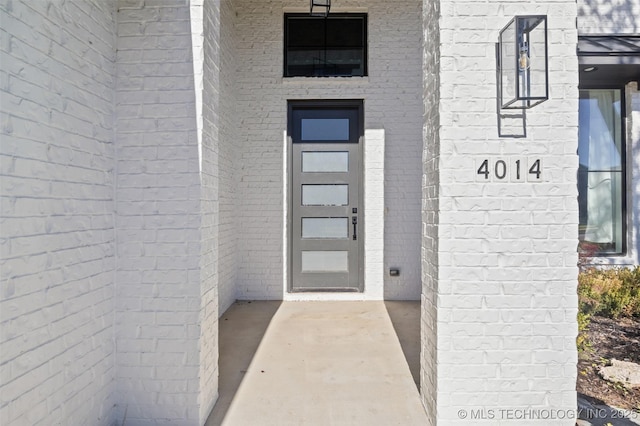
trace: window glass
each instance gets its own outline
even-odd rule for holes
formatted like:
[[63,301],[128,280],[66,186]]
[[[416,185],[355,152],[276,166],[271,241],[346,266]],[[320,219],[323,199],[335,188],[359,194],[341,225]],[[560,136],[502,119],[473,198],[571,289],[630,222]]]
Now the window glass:
[[285,68],[284,73],[285,77],[298,76],[366,76],[366,14],[332,14],[325,18],[305,15],[287,14],[285,18]]
[[[291,122],[290,134],[294,143],[327,143],[338,142],[359,143],[360,129],[358,124],[359,116],[359,109],[345,104],[345,107],[335,108],[330,106],[325,102],[318,102],[311,106],[307,107],[294,107],[291,111],[290,124]],[[313,150],[310,146],[308,149]]]
[[306,118],[301,119],[301,140],[306,141],[315,141],[319,140],[332,141],[349,141],[349,118],[328,118],[324,119]]
[[622,97],[620,89],[592,89],[580,91],[579,116],[579,145],[578,150],[579,160],[578,183],[579,220],[580,239],[586,251],[594,251],[600,254],[622,254],[624,250],[624,168],[624,148],[622,126]]

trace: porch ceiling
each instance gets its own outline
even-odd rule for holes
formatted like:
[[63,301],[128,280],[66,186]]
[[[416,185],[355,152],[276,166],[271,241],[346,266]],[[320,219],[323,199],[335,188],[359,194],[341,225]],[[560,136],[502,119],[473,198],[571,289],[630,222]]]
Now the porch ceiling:
[[631,81],[640,81],[640,35],[591,35],[579,37],[577,50],[579,59],[580,71],[580,86],[585,87],[604,87],[621,86]]

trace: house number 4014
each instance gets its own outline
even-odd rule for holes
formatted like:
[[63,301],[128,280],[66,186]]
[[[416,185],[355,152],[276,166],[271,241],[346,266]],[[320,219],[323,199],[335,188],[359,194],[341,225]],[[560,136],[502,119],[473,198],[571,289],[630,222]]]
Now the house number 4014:
[[512,157],[510,158],[482,159],[476,163],[476,180],[481,181],[494,181],[517,182],[540,182],[542,175],[542,163],[540,158],[530,158]]

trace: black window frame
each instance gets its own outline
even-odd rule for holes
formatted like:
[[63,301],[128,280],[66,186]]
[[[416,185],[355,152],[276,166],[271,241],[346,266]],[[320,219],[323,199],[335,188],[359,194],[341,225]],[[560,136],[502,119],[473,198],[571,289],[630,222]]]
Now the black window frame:
[[[360,143],[360,139],[364,136],[364,99],[328,99],[326,100],[288,100],[288,132],[291,139],[292,143]],[[302,140],[301,135],[301,120],[309,118],[345,118],[349,119],[349,140]]]
[[[316,17],[303,13],[284,13],[283,62],[283,78],[306,77],[314,77],[318,78],[329,77],[368,77],[368,15],[365,13],[332,13],[326,17]],[[362,74],[330,73],[325,72],[321,74],[299,74],[289,73],[288,61],[289,41],[289,18],[300,19],[304,19],[324,21],[326,35],[326,24],[328,20],[334,20],[350,18],[362,20],[362,53],[363,57],[362,62]],[[322,47],[326,53],[327,48],[325,36],[325,43]]]
[[[627,144],[627,138],[626,119],[627,115],[626,102],[626,85],[612,84],[597,84],[579,84],[579,99],[583,98],[583,91],[594,90],[615,90],[619,91],[620,97],[620,134],[621,188],[620,206],[621,216],[621,251],[617,252],[594,250],[588,247],[583,247],[583,244],[591,244],[582,240],[582,236],[579,234],[579,243],[582,249],[589,253],[589,256],[605,258],[610,257],[624,257],[628,255],[628,243],[629,239],[628,230],[628,221],[629,220],[627,199],[628,185]],[[578,193],[581,191],[578,186]],[[579,217],[580,215],[580,204],[579,207]]]

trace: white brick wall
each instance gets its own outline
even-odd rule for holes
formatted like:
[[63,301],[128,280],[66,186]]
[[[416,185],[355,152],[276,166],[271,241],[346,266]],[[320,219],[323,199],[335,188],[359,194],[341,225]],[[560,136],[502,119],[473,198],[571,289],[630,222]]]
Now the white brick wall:
[[[576,399],[575,388],[577,355],[575,347],[577,300],[576,293],[577,199],[577,114],[578,110],[575,5],[572,1],[542,1],[492,2],[480,4],[440,1],[440,43],[429,24],[425,28],[426,52],[439,49],[439,119],[427,103],[425,122],[425,170],[423,186],[425,201],[423,245],[424,260],[423,367],[423,394],[426,406],[437,411],[438,424],[468,424],[472,410],[495,410],[491,424],[521,423],[498,410],[519,409],[559,410],[567,416],[574,414]],[[496,64],[494,50],[500,29],[516,14],[547,14],[549,19],[550,100],[529,111],[526,116],[527,138],[498,138],[495,99]],[[542,160],[542,183],[479,182],[476,170],[483,159],[515,161],[517,156]],[[431,70],[436,59],[428,54],[425,62],[426,92],[438,79]],[[434,152],[430,139],[437,119],[439,128],[439,151]],[[573,424],[573,419],[551,420],[544,424]],[[425,4],[425,14],[433,13],[433,4]]]
[[229,278],[227,264],[222,259],[233,259],[235,255],[235,233],[227,231],[229,221],[227,216],[222,217],[221,212],[228,212],[227,192],[230,185],[227,170],[233,170],[234,164],[226,164],[231,159],[224,157],[227,142],[233,143],[233,139],[226,137],[227,121],[234,115],[228,101],[230,83],[222,80],[226,77],[230,53],[227,16],[230,12],[230,1],[225,0],[221,2],[205,2],[203,11],[204,23],[204,101],[203,105],[204,119],[203,143],[201,147],[202,209],[202,219],[201,238],[203,242],[201,256],[201,275],[202,285],[200,363],[200,417],[201,423],[207,418],[217,398],[218,386],[218,317],[235,299],[235,280],[233,275]]
[[437,423],[437,398],[438,360],[437,356],[438,336],[437,321],[438,269],[439,265],[438,248],[439,201],[440,135],[440,31],[439,27],[440,1],[424,0],[422,6],[423,46],[423,118],[423,138],[424,142],[422,155],[423,173],[421,184],[422,188],[421,266],[422,276],[421,317],[421,376],[420,383],[422,400],[425,406],[429,422],[432,426]]
[[640,33],[640,21],[637,16],[640,16],[640,0],[612,0],[608,1],[590,0],[578,0],[578,29],[580,34],[616,34],[623,33],[636,34]]
[[4,425],[108,425],[115,398],[113,329],[115,248],[113,207],[114,157],[113,131],[115,64],[115,3],[100,1],[14,1],[0,3],[1,70],[0,77],[2,140],[0,147],[1,240],[0,292],[0,423]]
[[[121,1],[118,8],[117,113],[117,250],[118,256],[116,318],[118,421],[128,424],[157,424],[172,422],[195,425],[203,422],[202,406],[209,407],[216,391],[207,393],[207,399],[199,399],[200,387],[211,383],[211,379],[201,374],[217,375],[216,367],[200,358],[200,340],[216,336],[217,302],[215,288],[215,261],[200,254],[216,253],[210,238],[201,239],[201,227],[216,226],[211,220],[216,204],[207,196],[207,190],[215,186],[215,168],[201,177],[197,130],[190,11],[186,2],[176,0],[171,2]],[[209,139],[202,151],[203,165],[208,166],[215,157]],[[203,347],[207,353],[217,350],[217,342],[207,342]],[[213,326],[201,331],[201,321]]]
[[[384,129],[386,142],[385,172],[384,297],[391,299],[418,299],[420,291],[420,237],[417,231],[420,227],[421,125],[421,20],[419,2],[407,1],[385,2],[381,1],[347,0],[334,4],[332,11],[367,11],[369,22],[369,78],[282,78],[283,32],[283,15],[285,11],[308,11],[308,5],[295,0],[272,0],[259,2],[240,0],[234,2],[237,13],[236,99],[239,125],[238,144],[241,153],[239,161],[238,216],[239,248],[238,297],[244,299],[278,299],[283,297],[283,215],[287,208],[283,204],[283,158],[282,134],[286,127],[287,99],[364,99],[365,129]],[[388,277],[388,267],[397,267],[402,271],[399,278]]]
[[[117,17],[114,3],[84,1],[5,2],[0,6],[3,66],[0,75],[2,98],[2,257],[0,385],[0,421],[18,424],[158,424],[172,420],[186,424],[202,424],[217,395],[217,317],[236,297],[266,299],[283,297],[283,143],[287,99],[358,98],[365,100],[365,128],[385,135],[384,297],[417,298],[422,287],[423,317],[422,395],[433,425],[459,422],[458,410],[523,408],[572,409],[575,404],[575,293],[577,229],[576,181],[577,111],[576,6],[569,1],[463,3],[423,1],[422,16],[419,2],[344,0],[333,10],[369,12],[369,77],[349,79],[282,79],[282,27],[284,10],[308,10],[295,0],[197,2],[175,1],[119,0]],[[548,13],[550,35],[551,99],[527,113],[527,139],[498,139],[495,112],[495,62],[493,44],[501,27],[515,14]],[[481,159],[522,156],[543,160],[543,183],[479,182],[475,171]],[[195,78],[203,70],[202,121],[198,120]],[[193,47],[205,49],[202,65],[192,63]],[[630,127],[634,154],[638,149],[638,127]],[[387,277],[389,266],[401,268],[400,278]],[[637,89],[629,88],[630,104],[638,105]]]
[[239,263],[238,246],[238,235],[243,223],[238,220],[238,183],[241,172],[241,166],[239,160],[241,142],[238,135],[238,129],[241,123],[237,113],[236,94],[236,85],[237,63],[235,57],[236,34],[235,27],[236,22],[234,4],[233,0],[222,0],[220,4],[220,29],[219,33],[220,53],[219,63],[220,85],[219,118],[220,122],[219,165],[220,182],[219,189],[220,204],[219,215],[220,219],[219,234],[219,311],[220,315],[236,300]]

